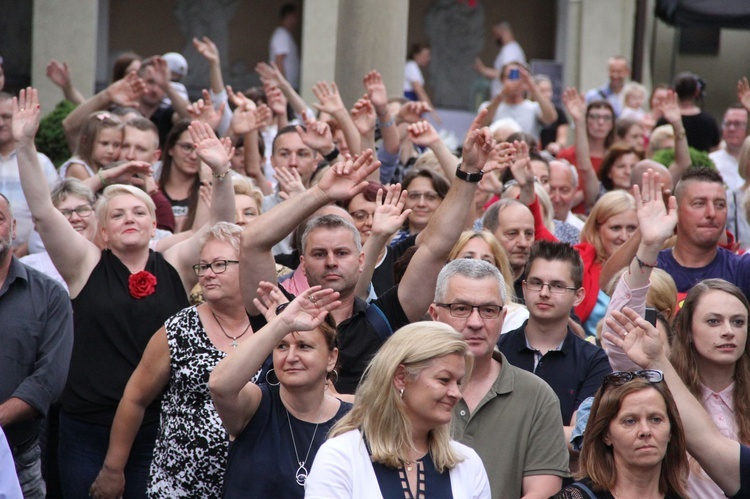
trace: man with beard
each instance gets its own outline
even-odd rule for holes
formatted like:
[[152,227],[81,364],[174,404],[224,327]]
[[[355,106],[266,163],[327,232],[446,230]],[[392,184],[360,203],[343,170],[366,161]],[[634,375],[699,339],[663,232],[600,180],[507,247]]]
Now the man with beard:
[[493,63],[493,67],[485,66],[479,57],[475,58],[474,69],[483,76],[491,80],[491,98],[497,95],[502,90],[502,84],[500,80],[501,71],[503,67],[512,62],[516,62],[525,65],[526,61],[525,53],[520,45],[515,39],[510,23],[506,21],[502,21],[495,24],[490,31],[500,50]]
[[4,358],[0,363],[0,426],[7,436],[21,487],[25,498],[45,498],[46,487],[42,477],[38,434],[41,421],[46,415],[51,403],[61,395],[67,375],[73,340],[73,321],[70,301],[64,289],[51,278],[20,263],[11,250],[11,245],[16,232],[16,224],[8,199],[0,193],[0,317],[3,323],[0,345]]

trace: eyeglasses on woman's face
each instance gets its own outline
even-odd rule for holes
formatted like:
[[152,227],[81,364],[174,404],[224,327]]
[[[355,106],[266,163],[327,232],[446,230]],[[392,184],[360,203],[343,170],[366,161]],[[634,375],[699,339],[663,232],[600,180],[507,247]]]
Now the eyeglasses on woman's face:
[[200,263],[193,266],[193,269],[197,276],[201,277],[205,275],[206,271],[210,268],[214,274],[220,274],[226,272],[228,264],[238,264],[240,261],[232,260],[217,260],[208,264]]

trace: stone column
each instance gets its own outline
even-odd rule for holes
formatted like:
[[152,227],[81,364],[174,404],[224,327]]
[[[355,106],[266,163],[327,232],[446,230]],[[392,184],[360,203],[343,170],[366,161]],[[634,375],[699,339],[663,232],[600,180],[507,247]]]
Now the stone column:
[[93,94],[96,77],[97,49],[97,32],[99,8],[99,0],[78,0],[75,4],[75,8],[71,8],[70,2],[65,0],[36,0],[34,4],[32,27],[32,85],[38,88],[44,113],[50,111],[57,102],[63,99],[61,91],[46,76],[46,67],[51,58],[67,62],[71,69],[74,84],[87,98]]
[[311,90],[312,86],[318,81],[334,81],[336,76],[337,44],[337,38],[340,0],[306,0],[303,9],[301,56],[301,74],[300,93],[307,103],[316,102]]
[[362,77],[370,70],[377,69],[381,74],[390,96],[402,96],[408,25],[409,2],[402,0],[379,0],[363,2],[345,1],[340,2],[338,23],[336,69],[335,80],[338,84],[345,103],[350,105],[363,94]]

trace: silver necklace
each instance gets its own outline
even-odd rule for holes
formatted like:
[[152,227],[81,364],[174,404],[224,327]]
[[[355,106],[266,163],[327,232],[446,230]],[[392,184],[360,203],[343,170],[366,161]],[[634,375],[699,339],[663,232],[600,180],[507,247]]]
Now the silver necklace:
[[230,344],[234,350],[238,345],[237,339],[238,339],[245,335],[249,329],[251,325],[250,321],[245,329],[240,335],[236,336],[231,336],[227,334],[215,313],[209,308],[215,320],[219,326],[223,334],[228,338],[232,340]]
[[322,413],[325,401],[322,402],[320,410],[312,438],[306,454],[304,460],[300,461],[292,428],[288,409],[286,409],[288,423],[296,458],[299,466],[295,473],[295,480],[298,485],[304,487],[308,475],[308,471],[305,466],[309,457],[312,448],[319,424],[319,420]]

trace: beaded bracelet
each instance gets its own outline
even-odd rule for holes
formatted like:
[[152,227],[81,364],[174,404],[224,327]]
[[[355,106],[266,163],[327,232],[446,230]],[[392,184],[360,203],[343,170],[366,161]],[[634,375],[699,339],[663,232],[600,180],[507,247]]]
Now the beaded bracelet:
[[97,175],[103,187],[107,187],[108,186],[112,184],[106,180],[102,174],[102,169],[98,170]]
[[642,271],[644,267],[646,267],[652,269],[657,267],[657,263],[651,264],[647,263],[643,261],[636,255],[635,254],[635,259],[638,265],[640,270]]

